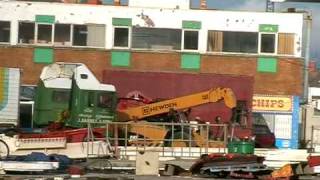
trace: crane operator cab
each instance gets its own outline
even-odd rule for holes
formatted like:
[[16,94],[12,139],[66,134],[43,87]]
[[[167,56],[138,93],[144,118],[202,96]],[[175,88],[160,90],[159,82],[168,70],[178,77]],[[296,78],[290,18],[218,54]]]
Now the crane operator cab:
[[115,112],[117,100],[116,91],[115,87],[113,85],[101,84],[87,67],[86,65],[78,63],[56,63],[44,67],[40,76],[40,80],[38,84],[35,101],[34,127],[43,127],[52,122],[63,122],[66,126],[77,127],[85,126],[87,122],[94,123],[104,123],[108,121],[113,121],[115,118]]

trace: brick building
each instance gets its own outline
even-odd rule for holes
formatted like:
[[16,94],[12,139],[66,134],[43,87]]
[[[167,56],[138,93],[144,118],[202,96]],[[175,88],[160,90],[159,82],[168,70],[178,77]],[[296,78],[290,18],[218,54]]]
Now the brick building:
[[[58,61],[85,63],[101,81],[103,72],[105,69],[114,70],[185,73],[197,74],[201,73],[212,74],[224,74],[236,76],[249,76],[254,78],[253,91],[257,99],[272,96],[278,100],[283,96],[291,99],[290,109],[265,109],[257,107],[256,111],[265,113],[270,116],[269,120],[274,132],[284,132],[281,126],[289,121],[294,125],[297,120],[297,114],[293,115],[294,106],[302,92],[302,77],[303,71],[302,52],[303,36],[302,32],[303,22],[303,14],[297,13],[273,13],[206,10],[204,4],[190,8],[191,3],[187,0],[146,1],[137,0],[117,1],[118,6],[108,5],[98,5],[16,1],[12,2],[0,2],[0,66],[23,68],[22,84],[36,85],[41,69],[46,64]],[[293,139],[293,131],[291,127],[290,135],[283,135],[279,133],[279,139]],[[283,121],[282,125],[277,125],[277,115]],[[254,106],[264,105],[254,99]],[[105,4],[110,4],[114,1],[105,1]],[[265,102],[269,101],[268,97]]]

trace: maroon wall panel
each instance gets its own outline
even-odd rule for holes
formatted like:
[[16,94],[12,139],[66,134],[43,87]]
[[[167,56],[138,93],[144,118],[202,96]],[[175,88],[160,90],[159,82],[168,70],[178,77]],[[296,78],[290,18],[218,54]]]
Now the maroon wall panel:
[[[148,97],[155,99],[158,98],[168,99],[207,90],[216,87],[227,87],[232,89],[235,93],[237,100],[244,100],[248,102],[248,107],[251,107],[251,103],[253,94],[253,77],[245,76],[232,76],[226,75],[204,74],[181,73],[147,72],[125,71],[107,69],[103,73],[103,82],[106,83],[115,85],[119,96],[124,98],[128,93],[136,90],[141,92]],[[225,106],[223,102],[213,103],[193,108],[192,109],[191,117],[199,116],[203,120],[212,122],[217,115],[221,116],[226,123],[231,117],[231,110]]]

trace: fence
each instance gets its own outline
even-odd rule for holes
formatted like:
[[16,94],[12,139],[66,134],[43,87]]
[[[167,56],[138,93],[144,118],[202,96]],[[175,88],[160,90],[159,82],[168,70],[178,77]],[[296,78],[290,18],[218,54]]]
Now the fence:
[[198,157],[202,154],[217,152],[225,152],[225,148],[227,144],[228,136],[228,129],[226,124],[201,124],[179,123],[174,123],[138,122],[140,123],[132,122],[110,122],[106,124],[106,132],[108,136],[108,139],[112,146],[116,149],[118,156],[125,158],[129,156],[134,156],[137,152],[149,150],[152,151],[157,151],[161,157]]

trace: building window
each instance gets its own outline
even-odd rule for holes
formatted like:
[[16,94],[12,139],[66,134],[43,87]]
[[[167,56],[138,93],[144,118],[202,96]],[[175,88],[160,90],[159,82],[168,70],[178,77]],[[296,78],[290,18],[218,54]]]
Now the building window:
[[208,48],[207,46],[208,51],[215,52],[224,52],[245,53],[257,53],[258,51],[258,33],[252,32],[233,32],[223,31],[225,32],[217,31],[209,31],[208,34]]
[[129,47],[129,28],[127,27],[115,27],[114,30],[114,47],[130,48]]
[[105,47],[105,25],[91,24],[89,25],[73,25],[73,41],[72,45],[75,46],[79,46],[98,47]]
[[18,43],[23,44],[34,44],[35,24],[36,23],[26,22],[19,22],[18,40]]
[[180,50],[181,48],[181,38],[182,30],[178,29],[170,29],[148,28],[135,28],[135,26],[132,30],[132,48],[148,49],[163,50]]
[[105,25],[91,24],[89,25],[87,25],[87,46],[92,47],[105,47],[105,40],[106,42],[105,35],[106,31],[105,29]]
[[184,30],[184,38],[183,49],[186,50],[198,50],[198,44],[199,36],[199,32],[197,31],[188,30]]
[[320,116],[320,96],[312,96],[312,102],[314,109],[314,111],[313,115],[316,116]]
[[71,46],[71,25],[69,24],[55,24],[54,39],[54,45],[59,46]]
[[8,21],[0,21],[0,42],[4,42],[6,43],[10,42],[10,22]]
[[294,55],[294,36],[296,36],[292,33],[278,33],[278,54],[289,55]]
[[86,46],[87,44],[87,35],[88,31],[87,30],[87,26],[85,25],[73,25],[73,36],[72,45],[75,46]]
[[52,37],[53,31],[53,25],[51,24],[37,24],[37,29],[36,42],[39,44],[52,44],[53,40],[52,42],[53,35]]
[[273,34],[269,33],[261,33],[260,36],[260,53],[269,53],[273,54],[277,51],[275,51],[276,47],[276,34],[272,33]]
[[223,42],[223,32],[221,31],[208,31],[208,37],[207,50],[210,52],[222,52]]

